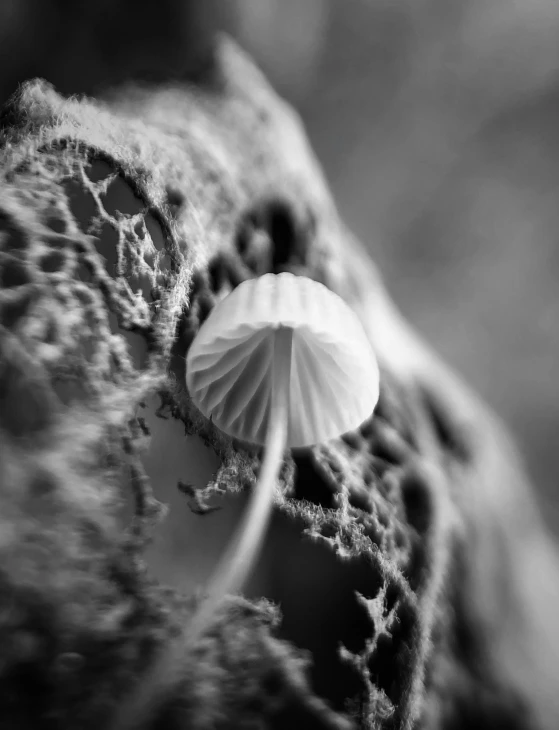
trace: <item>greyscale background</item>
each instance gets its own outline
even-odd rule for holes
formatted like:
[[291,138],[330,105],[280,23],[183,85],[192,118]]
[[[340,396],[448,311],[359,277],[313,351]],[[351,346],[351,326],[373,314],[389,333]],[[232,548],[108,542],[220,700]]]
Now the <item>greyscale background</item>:
[[[214,27],[227,28],[251,52],[279,91],[299,109],[344,218],[369,248],[401,310],[438,353],[460,372],[507,422],[523,452],[547,522],[559,535],[559,445],[559,366],[559,4],[553,0],[228,0],[161,0],[156,3],[98,1],[78,4],[61,0],[0,0],[0,100],[4,100],[18,81],[38,75],[50,80],[63,92],[95,92],[138,72],[156,81],[194,65]],[[202,579],[223,548],[247,497],[231,500],[230,507],[205,518],[193,518],[175,487],[177,478],[202,484],[217,466],[215,456],[191,438],[186,445],[181,425],[151,420],[155,433],[147,464],[160,496],[174,508],[149,555],[157,575],[187,587]],[[294,529],[286,524],[271,533],[266,551],[276,550],[282,531]]]

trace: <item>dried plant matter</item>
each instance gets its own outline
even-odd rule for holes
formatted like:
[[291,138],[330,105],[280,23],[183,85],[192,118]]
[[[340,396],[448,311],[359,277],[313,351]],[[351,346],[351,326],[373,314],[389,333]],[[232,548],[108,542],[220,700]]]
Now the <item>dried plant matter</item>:
[[[501,428],[468,391],[408,331],[389,304],[373,268],[341,224],[295,116],[275,96],[247,59],[224,39],[198,85],[149,91],[128,88],[107,103],[62,98],[44,82],[29,83],[4,111],[0,168],[0,714],[3,728],[99,728],[126,721],[131,696],[144,684],[151,695],[143,725],[154,728],[413,728],[556,728],[559,716],[554,685],[558,645],[550,620],[558,606],[556,556],[544,535],[521,470]],[[219,297],[253,274],[285,269],[310,275],[340,294],[359,314],[380,358],[381,392],[376,415],[356,432],[293,456],[282,471],[276,508],[312,541],[332,576],[323,634],[289,629],[293,617],[264,600],[254,603],[232,596],[195,647],[180,648],[197,601],[153,584],[142,565],[142,551],[162,510],[142,469],[141,454],[150,441],[137,406],[149,393],[159,393],[163,410],[211,444],[223,463],[214,481],[194,497],[201,510],[210,495],[253,485],[260,459],[215,429],[192,408],[184,387],[185,355],[195,333]],[[135,518],[124,536],[117,523],[118,489],[124,480],[135,498]],[[175,658],[171,673],[152,678],[149,670],[170,646]],[[126,181],[129,197],[115,202],[115,180]]]

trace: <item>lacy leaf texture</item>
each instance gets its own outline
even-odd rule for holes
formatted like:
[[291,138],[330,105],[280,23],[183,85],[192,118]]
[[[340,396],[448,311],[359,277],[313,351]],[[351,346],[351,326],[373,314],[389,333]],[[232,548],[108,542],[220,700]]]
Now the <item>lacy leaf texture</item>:
[[[3,111],[0,154],[0,722],[3,730],[147,727],[154,730],[234,728],[518,729],[559,727],[552,651],[544,637],[555,563],[515,453],[496,418],[415,338],[390,304],[373,265],[340,221],[296,115],[270,90],[264,78],[229,40],[221,38],[212,62],[195,83],[155,89],[126,87],[102,101],[62,97],[44,81],[28,81]],[[142,412],[146,397],[158,398],[160,418],[181,419],[187,434],[198,434],[217,454],[222,466],[203,490],[182,484],[193,509],[202,514],[224,493],[253,487],[261,456],[223,435],[191,405],[185,386],[185,355],[196,331],[217,301],[247,277],[286,270],[311,276],[340,294],[358,312],[379,356],[382,394],[375,415],[356,432],[285,458],[275,508],[291,522],[301,544],[319,545],[330,598],[322,633],[290,628],[289,610],[265,596],[256,601],[232,596],[222,606],[209,632],[194,646],[182,648],[181,639],[198,599],[154,582],[141,557],[163,512],[141,462],[151,440]],[[134,519],[124,532],[116,516],[123,482],[134,501]],[[150,699],[132,725],[127,708],[140,693]],[[153,672],[171,648],[174,659],[160,676]],[[294,569],[292,590],[305,596]]]

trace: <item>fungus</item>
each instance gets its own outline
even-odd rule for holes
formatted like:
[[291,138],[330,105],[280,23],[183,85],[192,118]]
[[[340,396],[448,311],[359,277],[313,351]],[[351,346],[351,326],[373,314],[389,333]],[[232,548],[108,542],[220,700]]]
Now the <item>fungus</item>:
[[264,447],[264,458],[254,494],[238,529],[211,580],[205,596],[187,631],[190,642],[194,641],[210,623],[216,608],[225,594],[237,591],[249,574],[265,533],[272,507],[274,490],[286,448],[302,448],[337,437],[360,426],[372,413],[379,397],[379,374],[375,355],[357,317],[345,302],[323,285],[305,277],[282,272],[244,281],[214,308],[194,339],[187,357],[186,381],[193,403],[223,432],[240,440]]
[[375,356],[358,319],[344,301],[321,284],[302,276],[269,274],[243,282],[215,306],[192,342],[187,358],[187,385],[194,404],[224,432],[243,441],[263,446],[265,450],[259,481],[240,525],[211,579],[206,594],[186,628],[183,640],[168,643],[143,679],[120,707],[111,730],[137,730],[147,726],[158,702],[168,692],[187,647],[191,649],[211,623],[224,595],[239,590],[250,571],[266,531],[273,502],[274,489],[286,447],[301,448],[336,437],[356,428],[373,413],[379,394],[379,375]]

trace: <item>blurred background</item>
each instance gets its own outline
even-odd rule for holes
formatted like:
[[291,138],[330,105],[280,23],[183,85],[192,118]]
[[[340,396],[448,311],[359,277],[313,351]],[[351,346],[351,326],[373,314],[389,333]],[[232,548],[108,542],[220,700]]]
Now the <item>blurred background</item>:
[[[368,247],[384,275],[394,300],[427,341],[481,393],[510,426],[524,454],[548,523],[559,535],[559,396],[559,42],[559,3],[549,0],[160,0],[156,3],[104,0],[77,3],[73,0],[0,0],[0,101],[5,100],[21,80],[42,75],[65,93],[84,91],[93,94],[128,77],[139,76],[155,82],[192,73],[203,61],[213,29],[226,28],[250,51],[279,91],[299,109],[344,218]],[[192,480],[204,480],[216,465],[209,455],[204,467]]]

